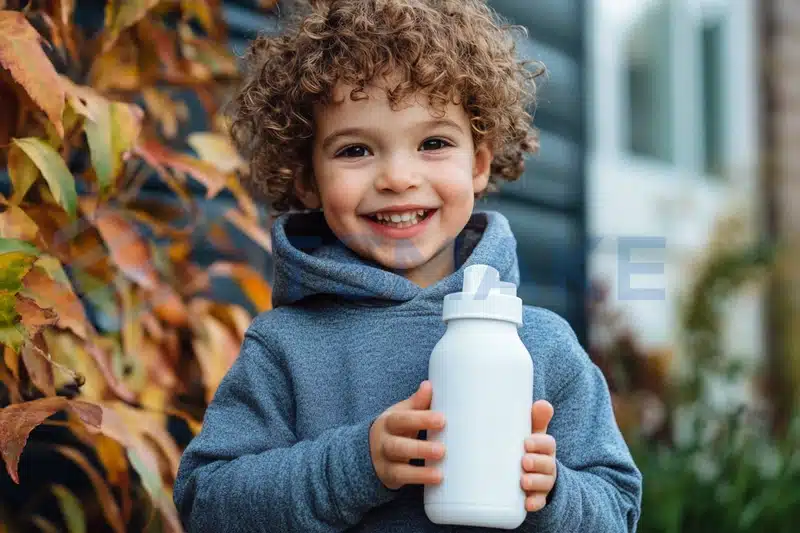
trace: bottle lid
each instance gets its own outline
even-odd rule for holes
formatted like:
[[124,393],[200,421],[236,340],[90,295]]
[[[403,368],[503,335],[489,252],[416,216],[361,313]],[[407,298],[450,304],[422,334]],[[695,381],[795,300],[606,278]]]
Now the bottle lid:
[[480,318],[510,321],[522,326],[522,301],[517,295],[517,286],[512,282],[504,282],[500,280],[499,272],[491,266],[480,264],[468,266],[464,271],[464,275],[462,291],[446,295],[444,299],[443,312],[443,321],[461,318]]

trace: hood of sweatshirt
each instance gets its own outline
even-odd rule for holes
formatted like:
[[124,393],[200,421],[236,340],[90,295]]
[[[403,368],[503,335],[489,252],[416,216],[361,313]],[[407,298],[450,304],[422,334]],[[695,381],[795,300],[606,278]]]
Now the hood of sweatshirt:
[[456,271],[433,285],[423,288],[394,271],[384,269],[377,263],[360,257],[335,236],[328,226],[321,211],[307,211],[283,214],[277,219],[272,228],[273,251],[275,258],[275,273],[273,287],[273,307],[286,306],[310,298],[333,298],[354,304],[389,305],[418,299],[441,302],[445,295],[461,290],[464,269],[471,264],[486,264],[498,269],[502,280],[519,284],[519,270],[516,251],[516,242],[506,218],[498,212],[488,211],[475,212],[456,240],[455,253]]

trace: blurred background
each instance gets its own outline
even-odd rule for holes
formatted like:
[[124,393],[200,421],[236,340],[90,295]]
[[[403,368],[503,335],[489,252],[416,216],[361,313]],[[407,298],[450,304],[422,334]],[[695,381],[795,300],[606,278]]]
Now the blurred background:
[[[528,161],[525,176],[479,205],[506,214],[518,239],[523,299],[565,317],[609,381],[618,422],[645,477],[641,532],[790,532],[800,511],[800,289],[800,183],[791,177],[800,167],[800,152],[793,146],[800,115],[800,2],[785,0],[489,0],[499,14],[529,31],[518,39],[520,55],[546,66],[533,121],[540,131],[541,152]],[[267,216],[236,183],[249,170],[228,140],[222,109],[241,76],[237,59],[257,32],[276,33],[293,4],[268,0],[0,1],[0,341],[4,345],[0,383],[0,444],[8,473],[0,475],[0,531],[180,531],[170,493],[180,451],[199,429],[205,407],[235,355],[250,318],[270,307],[271,260]]]

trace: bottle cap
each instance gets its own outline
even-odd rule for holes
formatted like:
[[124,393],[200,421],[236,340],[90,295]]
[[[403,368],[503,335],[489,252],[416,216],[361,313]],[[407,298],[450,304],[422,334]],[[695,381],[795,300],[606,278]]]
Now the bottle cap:
[[518,289],[514,283],[501,281],[499,273],[496,269],[488,265],[478,264],[467,267],[464,271],[462,292],[445,295],[443,309],[443,321],[461,318],[479,318],[503,320],[522,325],[522,301],[516,294]]

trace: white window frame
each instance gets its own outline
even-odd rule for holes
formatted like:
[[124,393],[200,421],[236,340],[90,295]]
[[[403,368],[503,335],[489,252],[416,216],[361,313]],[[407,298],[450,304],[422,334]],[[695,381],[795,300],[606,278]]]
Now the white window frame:
[[704,123],[702,109],[702,25],[706,17],[718,17],[722,22],[722,95],[721,153],[723,166],[733,174],[741,174],[744,168],[752,169],[758,153],[757,111],[758,101],[758,71],[754,51],[757,47],[756,20],[756,0],[670,0],[671,36],[670,65],[671,93],[673,113],[673,163],[632,153],[627,147],[628,105],[625,78],[624,38],[608,6],[644,2],[648,0],[593,0],[589,12],[590,37],[587,41],[590,64],[589,149],[602,158],[614,158],[643,173],[660,175],[672,179],[700,179],[711,184],[736,176],[705,175],[704,165]]

